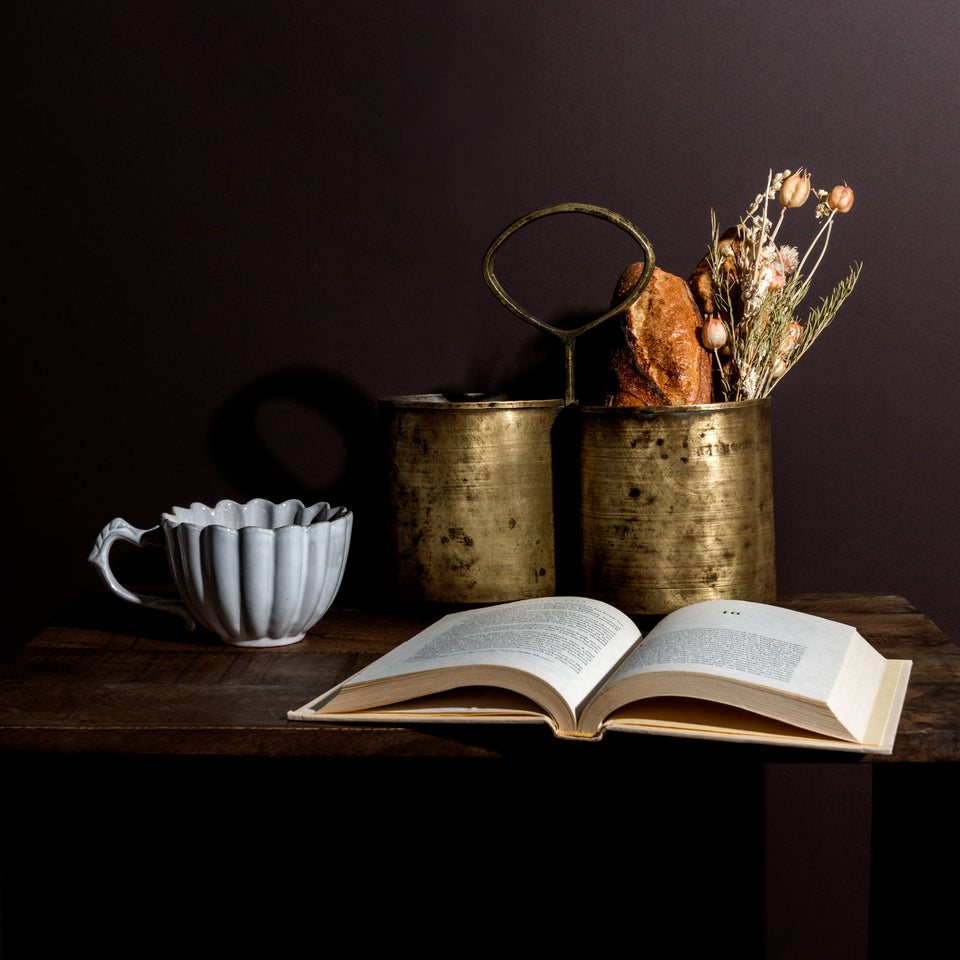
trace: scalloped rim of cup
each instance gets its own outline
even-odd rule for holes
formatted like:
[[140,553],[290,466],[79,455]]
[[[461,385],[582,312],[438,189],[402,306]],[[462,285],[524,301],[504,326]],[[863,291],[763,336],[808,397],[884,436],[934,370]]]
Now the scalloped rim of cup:
[[[198,501],[192,502],[189,507],[173,506],[171,510],[162,514],[162,519],[172,527],[189,526],[199,529],[218,527],[228,530],[261,529],[274,532],[290,527],[306,527],[345,519],[351,512],[346,506],[333,507],[328,501],[320,501],[308,507],[299,499],[289,499],[278,503],[262,498],[253,498],[245,503],[225,499],[217,502],[213,507]],[[244,523],[236,524],[225,522],[222,514],[229,510],[239,511],[241,515],[250,510],[265,510],[269,508],[275,511],[291,510],[300,517],[299,521],[282,523],[276,526],[268,526],[263,523]]]

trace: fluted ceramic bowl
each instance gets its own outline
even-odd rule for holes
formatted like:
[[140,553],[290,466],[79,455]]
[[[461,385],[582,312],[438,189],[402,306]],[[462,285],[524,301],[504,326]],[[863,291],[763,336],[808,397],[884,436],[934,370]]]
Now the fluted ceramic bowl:
[[[119,518],[104,528],[90,557],[112,590],[124,599],[181,614],[189,624],[198,622],[229,644],[248,647],[277,646],[297,642],[329,609],[342,583],[352,531],[353,512],[322,502],[307,507],[297,499],[276,503],[257,498],[243,505],[226,499],[211,507],[197,502],[162,515],[160,527],[140,531]],[[109,567],[108,556],[111,543],[118,538],[138,544],[161,543],[160,531],[170,567],[182,603],[133,593],[118,583]]]
[[230,644],[245,646],[273,646],[296,642],[325,614],[340,587],[348,552],[353,516],[346,508],[335,508],[324,502],[305,507],[298,499],[276,503],[256,498],[243,505],[225,499],[212,508],[196,502],[188,508],[175,507],[161,518],[172,574],[185,604],[199,622]]

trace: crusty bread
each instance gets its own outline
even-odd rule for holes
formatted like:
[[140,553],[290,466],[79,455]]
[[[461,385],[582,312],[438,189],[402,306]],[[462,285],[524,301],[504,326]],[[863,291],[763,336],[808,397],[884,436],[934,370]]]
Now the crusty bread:
[[[701,344],[699,332],[703,321],[686,280],[655,268],[648,284],[637,302],[620,316],[622,341],[612,354],[611,363],[618,387],[606,397],[609,406],[652,406],[709,403],[712,399],[712,355]],[[623,299],[642,274],[643,263],[636,263],[626,269],[617,286],[614,302]]]

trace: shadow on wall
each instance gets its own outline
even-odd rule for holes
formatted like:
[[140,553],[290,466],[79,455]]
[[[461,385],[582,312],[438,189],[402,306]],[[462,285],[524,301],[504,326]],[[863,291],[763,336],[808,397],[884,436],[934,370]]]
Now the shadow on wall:
[[[349,507],[355,515],[351,552],[341,596],[345,602],[369,580],[370,567],[378,561],[379,481],[379,442],[376,407],[357,385],[337,373],[319,368],[280,369],[249,384],[223,406],[210,428],[210,448],[216,465],[240,492],[241,498],[265,497],[276,501],[296,497],[309,504],[320,500]],[[265,423],[271,410],[275,411],[272,421]],[[308,428],[322,425],[326,429],[314,431]]]
[[[210,452],[217,467],[236,489],[238,498],[264,497],[278,501],[296,496],[307,503],[323,500],[353,509],[355,519],[351,553],[339,599],[345,603],[370,603],[387,574],[386,559],[383,549],[385,463],[377,404],[360,386],[333,370],[307,367],[280,369],[249,383],[222,406],[209,430]],[[490,383],[490,392],[516,399],[544,399],[563,395],[562,348],[546,336],[529,361]],[[462,386],[439,384],[435,392],[454,400],[463,396]],[[582,317],[566,318],[572,325],[584,322]]]

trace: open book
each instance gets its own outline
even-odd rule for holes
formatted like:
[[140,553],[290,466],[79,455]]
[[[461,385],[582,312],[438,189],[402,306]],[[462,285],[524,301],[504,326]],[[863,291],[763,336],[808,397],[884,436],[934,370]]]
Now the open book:
[[336,722],[548,722],[561,738],[599,739],[607,730],[891,754],[912,662],[885,659],[850,626],[769,605],[740,601],[710,601],[685,607],[666,616],[643,639],[634,621],[606,603],[575,596],[518,601],[450,614],[313,701],[288,713],[289,719]]

